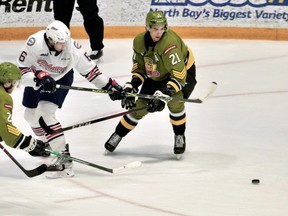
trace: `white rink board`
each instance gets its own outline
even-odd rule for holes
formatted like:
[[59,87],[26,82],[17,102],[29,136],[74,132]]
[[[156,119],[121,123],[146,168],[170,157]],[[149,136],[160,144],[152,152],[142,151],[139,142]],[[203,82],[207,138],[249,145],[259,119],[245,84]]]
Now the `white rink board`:
[[[100,11],[100,15],[104,20],[106,26],[143,26],[146,13],[150,10],[161,10],[165,11],[170,26],[212,27],[242,27],[265,28],[286,28],[288,23],[288,1],[286,0],[136,0],[133,1],[129,0],[98,0],[98,4]],[[0,27],[40,27],[45,26],[53,20],[53,0],[28,0],[24,1],[16,0],[0,0],[0,16],[1,20]],[[74,26],[82,26],[83,21],[82,16],[76,8],[76,3],[71,25]]]

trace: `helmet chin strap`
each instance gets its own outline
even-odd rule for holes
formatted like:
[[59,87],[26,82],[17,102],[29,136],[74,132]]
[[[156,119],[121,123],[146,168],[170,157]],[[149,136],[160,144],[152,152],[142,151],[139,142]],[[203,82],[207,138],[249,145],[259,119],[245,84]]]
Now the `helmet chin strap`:
[[48,42],[49,49],[50,48],[54,50],[54,45],[57,44],[53,41],[51,40],[53,39],[48,39],[47,43]]

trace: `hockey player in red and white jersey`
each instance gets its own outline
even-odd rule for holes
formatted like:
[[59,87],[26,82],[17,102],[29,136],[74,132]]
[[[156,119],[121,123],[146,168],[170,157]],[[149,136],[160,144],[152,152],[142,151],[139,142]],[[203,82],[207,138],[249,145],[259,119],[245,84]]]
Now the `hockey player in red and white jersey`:
[[[69,90],[63,89],[56,89],[56,84],[71,86],[73,82],[73,74],[75,69],[90,82],[94,84],[96,87],[108,90],[111,100],[118,100],[123,99],[124,95],[123,88],[114,80],[105,76],[99,69],[97,65],[90,58],[80,44],[70,37],[70,32],[64,23],[56,20],[49,24],[45,30],[38,31],[30,36],[21,50],[17,60],[17,64],[22,73],[21,84],[25,86],[22,104],[26,107],[24,117],[31,127],[36,136],[46,142],[50,143],[52,150],[59,151],[70,156],[68,145],[65,140],[63,132],[49,135],[45,133],[39,122],[40,116],[51,129],[61,129],[62,127],[55,115],[57,109],[61,107]],[[72,167],[72,162],[58,157],[53,156],[53,161],[46,175],[47,178],[70,177],[75,176]]]

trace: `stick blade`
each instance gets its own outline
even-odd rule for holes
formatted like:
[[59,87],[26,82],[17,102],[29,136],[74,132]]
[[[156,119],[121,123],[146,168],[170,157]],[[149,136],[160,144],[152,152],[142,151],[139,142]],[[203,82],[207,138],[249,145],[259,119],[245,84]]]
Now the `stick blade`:
[[31,178],[32,177],[34,177],[42,174],[47,171],[47,165],[45,164],[43,164],[41,165],[36,168],[32,170],[23,170],[26,175]]
[[129,163],[123,166],[116,168],[115,167],[112,171],[112,173],[119,173],[130,170],[136,168],[140,167],[142,165],[141,161],[135,161],[130,163]]
[[199,99],[202,103],[203,102],[211,95],[216,91],[218,84],[216,82],[212,82],[208,88],[206,93],[203,95],[199,97]]

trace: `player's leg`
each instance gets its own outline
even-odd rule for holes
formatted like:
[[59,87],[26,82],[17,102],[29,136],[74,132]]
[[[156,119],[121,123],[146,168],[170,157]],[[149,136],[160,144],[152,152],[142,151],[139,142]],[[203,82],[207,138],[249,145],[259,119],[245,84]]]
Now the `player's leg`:
[[[135,112],[133,112],[129,114],[123,116],[120,121],[116,127],[115,131],[106,142],[105,145],[106,150],[110,152],[113,152],[122,139],[124,137],[137,126],[138,122],[149,112],[146,109]],[[140,99],[136,101],[136,106],[132,109],[137,109],[141,107],[147,106],[147,101],[142,99]]]
[[[183,102],[178,102],[172,101],[168,103],[168,106],[170,110],[170,121],[172,125],[174,133],[174,154],[180,155],[184,153],[186,148],[185,129],[186,131],[186,119],[185,106]],[[196,84],[197,84],[196,77],[196,67],[194,63],[190,68],[187,69],[187,71],[186,84],[181,93],[177,93],[174,97],[189,98],[193,91]]]
[[100,58],[103,54],[103,50],[104,46],[103,42],[104,34],[104,24],[103,20],[99,15],[99,9],[97,5],[97,1],[95,0],[77,0],[79,7],[79,9],[83,17],[85,30],[89,36],[91,49],[92,51],[90,57],[91,59],[95,60]]
[[53,5],[54,19],[63,22],[69,29],[70,27],[70,23],[72,16],[75,3],[75,0],[55,0],[54,2],[53,0]]
[[[168,107],[170,111],[170,122],[171,122],[174,133],[174,154],[182,154],[185,152],[186,146],[185,134],[186,126],[186,115],[184,102],[182,102],[171,100],[173,101],[168,102]],[[172,96],[178,98],[183,98],[183,92],[179,92]]]
[[46,136],[45,135],[46,133],[40,125],[37,117],[36,116],[35,111],[36,113],[36,108],[28,108],[26,107],[24,111],[24,119],[27,121],[35,135],[38,137],[36,138],[44,142],[47,142]]
[[[145,109],[135,112],[131,113],[127,115],[124,115],[118,124],[115,130],[115,131],[106,142],[104,146],[105,146],[106,150],[110,152],[113,152],[122,139],[124,137],[132,130],[136,127],[138,123],[144,116],[148,114],[148,111]],[[146,79],[140,91],[140,94],[146,94],[153,95],[155,91],[159,89],[163,86],[163,82],[158,82],[154,81],[150,78]],[[147,106],[149,101],[149,100],[142,99],[138,99],[136,102],[136,106],[131,110]]]
[[[41,96],[41,100],[38,106],[38,118],[42,117],[46,124],[53,130],[57,129],[61,129],[62,127],[60,123],[55,116],[56,110],[61,108],[69,91],[65,89],[58,89],[55,93],[51,94],[47,93],[43,93]],[[49,178],[70,177],[74,177],[74,173],[72,168],[73,164],[71,160],[69,160],[55,156],[52,160],[52,163],[47,172],[46,177]],[[46,138],[47,138],[51,146],[52,150],[60,151],[62,154],[70,156],[69,146],[66,142],[65,137],[63,132],[53,134],[46,134]],[[73,69],[62,78],[56,81],[57,84],[71,86],[73,82],[73,77],[74,73]]]

